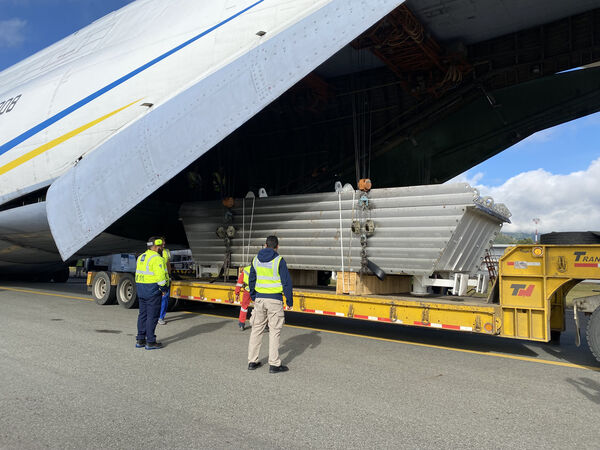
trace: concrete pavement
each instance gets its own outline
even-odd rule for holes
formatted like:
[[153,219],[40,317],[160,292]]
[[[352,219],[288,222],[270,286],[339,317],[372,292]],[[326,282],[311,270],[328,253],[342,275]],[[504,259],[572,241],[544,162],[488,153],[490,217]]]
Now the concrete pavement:
[[[0,303],[2,307],[0,359],[0,448],[430,448],[434,447],[555,448],[598,448],[600,436],[596,426],[600,417],[600,372],[585,367],[600,368],[584,349],[573,347],[567,335],[559,347],[432,330],[424,330],[294,314],[285,317],[289,324],[282,332],[282,360],[291,368],[289,373],[270,375],[267,366],[248,372],[246,357],[249,332],[238,331],[234,308],[193,305],[188,312],[170,312],[168,325],[158,327],[158,338],[167,348],[151,351],[133,348],[137,311],[113,306],[98,307],[88,296],[82,282],[63,285],[0,283]],[[268,341],[265,337],[261,354],[265,364]]]

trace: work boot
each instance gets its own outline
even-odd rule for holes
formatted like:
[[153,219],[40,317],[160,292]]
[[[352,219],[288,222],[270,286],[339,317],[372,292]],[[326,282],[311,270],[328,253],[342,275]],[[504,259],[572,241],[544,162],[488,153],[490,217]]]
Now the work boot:
[[258,362],[250,362],[248,365],[248,370],[254,370],[261,366],[263,364],[260,361]]
[[141,348],[145,347],[146,343],[146,340],[144,339],[142,340],[136,340],[136,348]]
[[156,342],[147,342],[145,346],[145,349],[148,350],[159,349],[163,348],[163,347],[162,343]]
[[239,322],[238,325],[240,329],[240,331],[244,331],[245,329],[245,323],[241,322]]
[[283,365],[277,366],[270,365],[269,372],[270,373],[276,373],[285,372],[289,370],[289,368],[288,367]]

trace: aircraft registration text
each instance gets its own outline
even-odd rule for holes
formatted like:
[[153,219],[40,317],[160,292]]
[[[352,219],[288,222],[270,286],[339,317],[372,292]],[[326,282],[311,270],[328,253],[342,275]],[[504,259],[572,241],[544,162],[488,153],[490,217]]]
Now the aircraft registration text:
[[0,104],[0,115],[3,115],[4,113],[8,113],[12,111],[21,97],[21,94],[6,100],[1,101]]

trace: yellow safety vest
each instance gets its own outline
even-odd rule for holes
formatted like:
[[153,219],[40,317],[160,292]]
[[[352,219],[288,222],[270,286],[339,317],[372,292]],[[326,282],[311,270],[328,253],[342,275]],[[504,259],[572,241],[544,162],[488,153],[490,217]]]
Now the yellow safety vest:
[[167,282],[167,279],[165,275],[164,260],[156,251],[148,250],[138,257],[136,269],[136,283],[145,284],[152,284],[156,283],[160,286],[165,286]]
[[163,251],[162,256],[164,260],[165,275],[167,280],[169,281],[170,280],[170,276],[168,270],[168,264],[171,258],[171,254],[169,249],[164,248]]
[[267,262],[260,262],[257,257],[254,258],[252,264],[256,272],[257,277],[255,287],[256,293],[273,294],[283,293],[283,288],[279,274],[279,266],[282,259],[282,256],[278,256],[271,261]]
[[243,278],[244,288],[247,291],[249,291],[249,276],[251,268],[251,266],[245,266],[243,270],[244,276]]

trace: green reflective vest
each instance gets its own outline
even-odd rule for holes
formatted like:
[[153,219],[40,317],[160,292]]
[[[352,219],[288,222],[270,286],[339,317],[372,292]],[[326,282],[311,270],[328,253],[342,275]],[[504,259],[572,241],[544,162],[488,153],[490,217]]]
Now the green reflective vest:
[[163,258],[156,252],[151,250],[148,250],[138,257],[136,269],[136,283],[145,284],[152,284],[156,283],[160,286],[165,286],[167,282],[167,279],[165,275],[165,263]]
[[247,291],[249,291],[249,276],[251,268],[250,264],[249,266],[244,267],[243,271],[244,275],[243,280],[244,285],[244,289]]
[[170,277],[168,269],[168,264],[171,258],[171,254],[169,249],[164,248],[162,254],[162,256],[164,260],[164,267],[166,279],[169,281]]
[[256,293],[273,294],[283,293],[283,288],[279,272],[279,265],[282,259],[282,256],[278,256],[271,261],[267,262],[260,262],[257,257],[254,258],[252,264],[256,272],[257,277],[255,287]]

